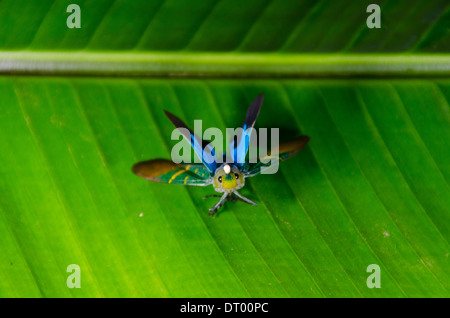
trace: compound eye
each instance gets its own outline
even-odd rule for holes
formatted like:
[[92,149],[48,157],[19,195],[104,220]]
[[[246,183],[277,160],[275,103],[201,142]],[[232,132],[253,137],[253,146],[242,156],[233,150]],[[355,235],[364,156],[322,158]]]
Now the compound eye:
[[222,176],[219,176],[218,179],[219,182],[222,183]]
[[237,180],[239,179],[239,175],[236,173],[235,172],[235,176]]

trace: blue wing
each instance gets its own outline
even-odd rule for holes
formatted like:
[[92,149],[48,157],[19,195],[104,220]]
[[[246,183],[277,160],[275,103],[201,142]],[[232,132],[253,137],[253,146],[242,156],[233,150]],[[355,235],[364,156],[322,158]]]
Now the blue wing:
[[242,131],[236,135],[234,137],[230,144],[230,152],[232,160],[240,167],[245,163],[245,159],[248,151],[252,129],[254,125],[261,108],[263,101],[264,97],[264,93],[260,93],[253,101],[248,109],[247,113],[246,118],[242,126]]
[[204,165],[208,170],[208,171],[212,176],[217,167],[215,153],[213,147],[209,144],[207,145],[207,149],[203,149],[205,143],[201,138],[197,136],[188,128],[186,124],[177,117],[168,111],[164,110],[165,114],[174,125],[180,132],[191,144],[196,154],[201,160]]

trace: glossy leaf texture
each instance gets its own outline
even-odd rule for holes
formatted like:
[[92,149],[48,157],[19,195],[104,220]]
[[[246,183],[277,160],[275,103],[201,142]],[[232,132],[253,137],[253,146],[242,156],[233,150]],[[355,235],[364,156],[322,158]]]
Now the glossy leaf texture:
[[[159,80],[3,77],[0,81],[0,141],[4,149],[0,154],[0,230],[2,237],[0,296],[89,297],[434,297],[449,297],[449,245],[450,167],[448,163],[450,147],[450,82],[446,80],[278,80]],[[240,125],[249,103],[263,90],[266,97],[256,127],[279,127],[282,141],[299,134],[308,134],[312,139],[303,151],[280,165],[279,174],[253,177],[241,192],[259,203],[258,207],[229,201],[215,219],[208,216],[209,201],[201,196],[213,193],[213,189],[152,183],[134,176],[130,169],[135,162],[153,158],[170,158],[172,126],[163,113],[165,108],[189,123],[202,118],[205,127],[234,127]],[[66,285],[68,264],[79,264],[82,275],[82,289],[69,289]],[[369,264],[378,264],[381,269],[381,289],[369,289],[366,284]]]

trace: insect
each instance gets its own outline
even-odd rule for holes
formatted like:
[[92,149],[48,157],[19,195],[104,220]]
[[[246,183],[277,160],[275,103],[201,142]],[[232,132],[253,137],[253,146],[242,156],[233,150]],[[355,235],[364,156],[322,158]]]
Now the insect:
[[[246,178],[252,177],[260,173],[262,168],[270,166],[275,160],[283,161],[291,157],[301,150],[309,142],[309,137],[305,135],[279,145],[277,153],[269,152],[266,157],[258,158],[257,163],[251,163],[246,158],[249,146],[249,141],[253,127],[261,108],[264,96],[263,92],[255,98],[248,109],[246,117],[241,130],[232,140],[229,145],[230,155],[222,154],[224,160],[218,160],[212,146],[202,147],[206,143],[191,131],[184,122],[168,111],[164,111],[168,118],[180,132],[191,144],[197,156],[202,160],[202,164],[177,164],[167,159],[155,159],[136,163],[132,168],[133,173],[140,177],[152,181],[162,183],[201,186],[213,185],[215,191],[222,195],[213,194],[203,197],[219,197],[220,199],[209,211],[209,215],[213,216],[223,205],[227,201],[235,201],[239,200],[257,206],[255,202],[241,195],[238,190],[244,187]],[[270,160],[262,160],[270,158]]]

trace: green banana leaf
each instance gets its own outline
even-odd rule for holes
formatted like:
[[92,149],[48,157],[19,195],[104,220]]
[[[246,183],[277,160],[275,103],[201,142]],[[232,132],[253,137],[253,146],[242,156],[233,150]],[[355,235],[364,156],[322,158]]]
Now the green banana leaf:
[[[0,46],[1,50],[62,51],[156,51],[175,52],[179,51],[200,52],[281,52],[299,53],[350,52],[356,53],[405,52],[448,52],[450,48],[448,37],[448,21],[450,14],[448,1],[442,0],[429,1],[417,0],[381,0],[376,2],[381,8],[381,29],[369,29],[365,23],[368,17],[367,8],[372,0],[351,1],[345,0],[280,0],[204,0],[200,1],[178,0],[40,0],[1,0],[0,5]],[[79,4],[81,15],[81,29],[71,29],[66,26],[68,4]]]
[[[82,29],[68,29],[66,7],[74,1],[1,0],[0,5],[0,177],[0,297],[450,297],[449,251],[450,223],[450,45],[448,27],[450,11],[447,1],[381,1],[382,29],[366,28],[368,0],[349,5],[349,1],[141,1],[79,0]],[[203,119],[203,129],[241,126],[252,99],[263,91],[266,97],[255,127],[279,127],[281,142],[307,133],[311,139],[306,148],[282,164],[275,175],[260,175],[248,180],[241,193],[258,203],[257,208],[240,202],[227,202],[214,219],[207,215],[215,199],[202,197],[214,193],[213,187],[191,187],[153,183],[134,176],[130,169],[135,162],[156,158],[170,159],[173,126],[163,113],[164,109],[176,114],[192,127],[195,119]],[[79,265],[82,288],[69,288],[70,264]],[[380,267],[381,288],[368,288],[371,263]]]

